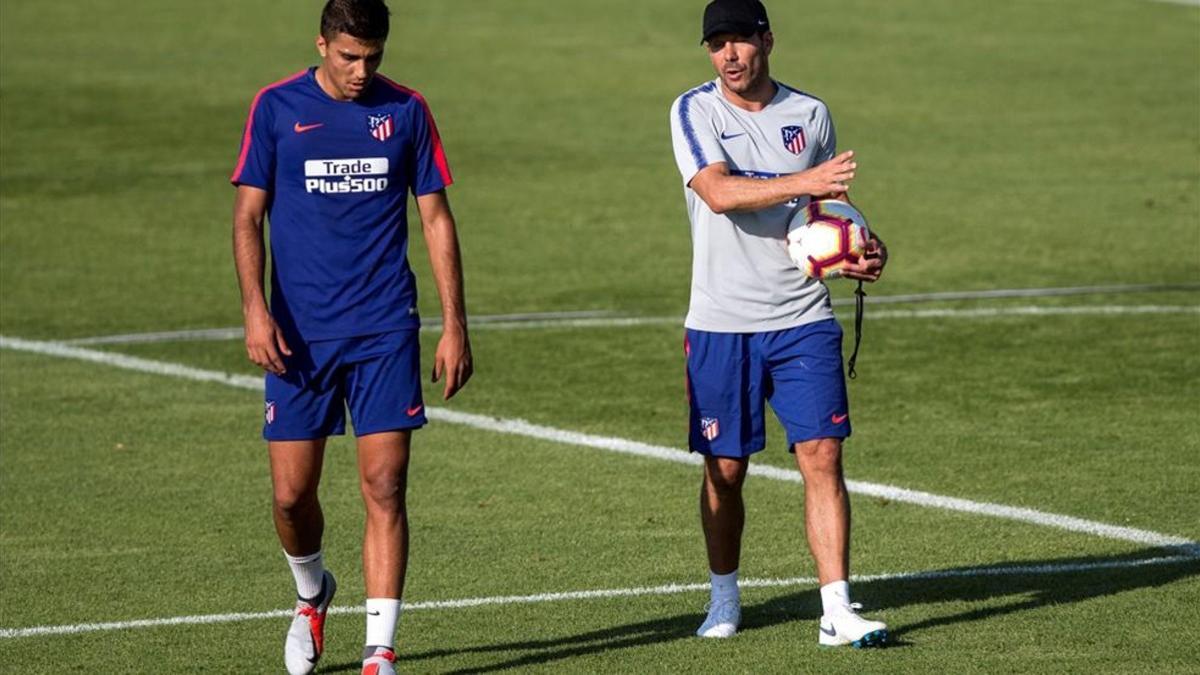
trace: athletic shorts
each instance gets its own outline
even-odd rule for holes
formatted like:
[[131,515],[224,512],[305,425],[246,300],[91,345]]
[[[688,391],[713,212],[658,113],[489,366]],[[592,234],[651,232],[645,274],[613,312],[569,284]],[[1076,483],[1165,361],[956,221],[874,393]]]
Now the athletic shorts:
[[264,439],[270,440],[309,440],[344,434],[348,405],[356,436],[380,432],[422,427],[427,421],[422,400],[418,329],[411,329],[343,339],[288,343],[294,355],[284,357],[286,372],[281,376],[266,374]]
[[845,438],[851,435],[847,394],[842,368],[842,329],[835,319],[829,319],[785,330],[756,333],[719,333],[687,329],[685,343],[688,400],[690,409],[689,448],[704,455],[743,458],[765,447],[765,400],[769,404],[785,428],[789,450],[797,443],[820,438]]

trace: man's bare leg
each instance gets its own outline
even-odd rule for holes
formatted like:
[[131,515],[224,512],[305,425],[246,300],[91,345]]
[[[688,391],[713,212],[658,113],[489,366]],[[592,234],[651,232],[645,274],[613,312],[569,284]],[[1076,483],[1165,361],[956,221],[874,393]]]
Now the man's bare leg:
[[296,441],[272,441],[268,443],[273,489],[273,514],[276,530],[284,550],[291,556],[307,556],[320,551],[324,525],[323,515],[318,498],[318,486],[322,470],[325,445],[325,439]]
[[739,566],[740,548],[745,516],[742,488],[748,464],[746,460],[718,457],[705,457],[704,472],[700,496],[700,508],[702,525],[705,536],[710,571],[719,574],[733,573]]
[[300,441],[272,441],[268,443],[273,489],[273,513],[276,529],[295,580],[299,599],[285,640],[284,655],[288,673],[311,673],[324,648],[324,620],[336,589],[336,581],[325,569],[321,549],[324,521],[318,498],[318,487],[322,469],[325,444],[325,439]]
[[851,511],[843,475],[840,438],[825,438],[798,443],[794,446],[796,461],[805,483],[805,524],[809,547],[817,567],[818,577],[822,586],[835,581],[848,580]]
[[805,522],[809,545],[817,567],[823,611],[818,636],[819,644],[826,646],[851,645],[858,647],[874,647],[886,644],[888,637],[887,626],[881,622],[868,620],[859,616],[851,605],[849,589],[849,555],[851,511],[843,473],[841,439],[826,438],[798,443],[794,447],[797,463],[805,482]]
[[396,626],[399,617],[407,565],[409,538],[406,505],[407,474],[412,431],[404,430],[364,435],[358,438],[358,457],[360,485],[366,511],[366,523],[363,548],[363,567],[367,598],[367,626],[365,658],[377,647],[394,648]]
[[747,460],[721,457],[705,457],[704,473],[700,496],[700,510],[710,570],[711,589],[708,615],[696,633],[701,637],[724,638],[734,635],[740,622],[740,597],[737,585],[737,572],[740,556],[740,547],[745,517],[742,489],[748,464]]

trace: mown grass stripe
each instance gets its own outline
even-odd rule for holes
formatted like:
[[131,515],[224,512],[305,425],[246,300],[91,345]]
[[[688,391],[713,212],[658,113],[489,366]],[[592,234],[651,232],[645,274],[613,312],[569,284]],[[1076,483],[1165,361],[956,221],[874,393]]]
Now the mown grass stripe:
[[[1197,546],[1196,542],[1181,537],[1135,528],[1125,527],[1032,509],[975,501],[869,482],[848,480],[847,487],[850,492],[926,507],[991,516],[1107,538],[1154,546]],[[658,446],[622,438],[602,436],[560,429],[513,418],[507,419],[440,408],[426,408],[426,414],[431,419],[483,430],[545,440],[567,445],[588,447],[659,460],[694,465],[702,463],[699,455],[663,446]],[[213,382],[250,390],[262,390],[262,378],[203,370],[177,364],[53,343],[0,336],[0,347],[58,357],[76,359],[137,371],[200,381]],[[750,474],[788,482],[801,482],[799,472],[766,465],[750,464]]]

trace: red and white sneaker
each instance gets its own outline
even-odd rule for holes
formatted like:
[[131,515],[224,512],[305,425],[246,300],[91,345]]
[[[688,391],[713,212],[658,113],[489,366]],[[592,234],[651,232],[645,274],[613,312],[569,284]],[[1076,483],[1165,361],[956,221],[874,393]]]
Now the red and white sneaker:
[[328,610],[336,590],[336,582],[332,574],[326,570],[323,577],[322,596],[320,601],[316,606],[300,599],[297,603],[292,622],[287,633],[285,643],[285,664],[290,675],[307,675],[313,671],[324,649],[324,624]]
[[394,666],[396,656],[393,649],[385,647],[375,647],[374,653],[364,658],[361,675],[395,675],[396,673]]

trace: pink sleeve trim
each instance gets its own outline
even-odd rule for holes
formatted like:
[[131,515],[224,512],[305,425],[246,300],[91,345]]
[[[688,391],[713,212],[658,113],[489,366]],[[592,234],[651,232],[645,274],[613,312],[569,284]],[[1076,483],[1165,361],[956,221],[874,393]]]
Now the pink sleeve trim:
[[264,87],[257,93],[252,102],[245,127],[238,161],[235,169],[230,179],[231,184],[239,182],[249,151],[251,143],[254,115],[261,98],[267,91],[295,80],[307,74],[306,69]]
[[431,134],[435,163],[441,175],[444,185],[449,186],[454,182],[448,165],[440,135],[428,104],[424,97],[417,91],[403,86],[385,77],[379,76],[380,80],[397,90],[413,97],[420,103],[424,111]]

